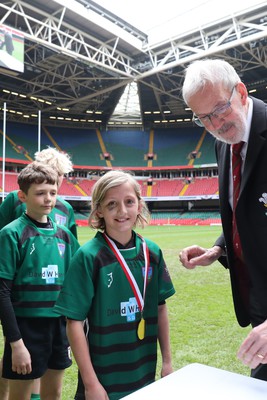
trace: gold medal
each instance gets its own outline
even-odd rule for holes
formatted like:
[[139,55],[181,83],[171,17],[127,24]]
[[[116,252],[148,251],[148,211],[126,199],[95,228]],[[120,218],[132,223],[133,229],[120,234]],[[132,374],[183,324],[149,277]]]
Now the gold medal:
[[145,321],[142,317],[138,325],[137,331],[137,335],[140,340],[143,340],[145,336]]
[[117,259],[129,282],[132,289],[141,314],[141,318],[138,324],[137,331],[137,335],[140,341],[145,338],[145,321],[143,317],[143,313],[145,301],[146,288],[148,279],[148,272],[150,263],[149,258],[149,250],[144,239],[139,235],[142,241],[144,258],[145,260],[144,274],[143,297],[139,288],[135,278],[125,260],[116,245],[115,242],[104,233],[103,234],[105,239],[112,252],[114,253]]

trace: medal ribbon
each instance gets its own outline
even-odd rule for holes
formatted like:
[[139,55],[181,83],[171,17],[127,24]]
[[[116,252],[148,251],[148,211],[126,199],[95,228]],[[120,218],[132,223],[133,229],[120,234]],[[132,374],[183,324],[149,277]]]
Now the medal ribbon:
[[108,237],[104,232],[103,234],[105,239],[110,248],[116,257],[124,272],[132,289],[139,307],[141,314],[144,308],[144,304],[147,282],[148,275],[149,255],[149,251],[145,241],[140,235],[138,235],[142,241],[143,251],[145,262],[144,284],[143,291],[143,297],[142,295],[137,284],[137,283],[124,258],[121,254],[119,250],[113,240]]

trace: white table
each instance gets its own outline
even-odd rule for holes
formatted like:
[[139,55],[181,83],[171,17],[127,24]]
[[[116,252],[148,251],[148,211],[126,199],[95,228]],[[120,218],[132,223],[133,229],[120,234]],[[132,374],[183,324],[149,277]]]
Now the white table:
[[267,400],[267,382],[208,366],[195,363],[190,364],[163,378],[123,398],[123,400],[205,400]]

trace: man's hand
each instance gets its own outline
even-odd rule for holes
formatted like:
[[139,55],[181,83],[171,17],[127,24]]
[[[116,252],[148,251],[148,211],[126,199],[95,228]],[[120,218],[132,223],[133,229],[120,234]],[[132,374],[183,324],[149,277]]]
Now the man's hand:
[[207,266],[211,264],[215,261],[222,255],[223,251],[221,247],[217,246],[215,246],[209,249],[206,249],[196,245],[194,245],[189,247],[185,248],[180,252],[179,257],[180,261],[185,268],[192,269],[196,267],[197,265],[202,266]]
[[246,365],[248,365],[251,369],[255,369],[259,364],[267,364],[267,321],[252,329],[252,330],[242,344],[239,350],[237,355],[240,360]]

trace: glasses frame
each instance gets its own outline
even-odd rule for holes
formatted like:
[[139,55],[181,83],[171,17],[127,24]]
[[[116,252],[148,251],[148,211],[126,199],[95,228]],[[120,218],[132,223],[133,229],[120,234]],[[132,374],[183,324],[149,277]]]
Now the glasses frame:
[[[230,97],[226,104],[217,108],[212,112],[201,117],[197,116],[194,112],[193,114],[192,121],[197,125],[200,127],[205,127],[205,122],[202,122],[203,119],[206,119],[206,124],[207,122],[211,124],[212,124],[212,118],[221,119],[228,115],[232,112],[231,106],[232,100],[236,86],[236,84],[232,89]],[[230,112],[226,114],[226,113],[229,109]]]

